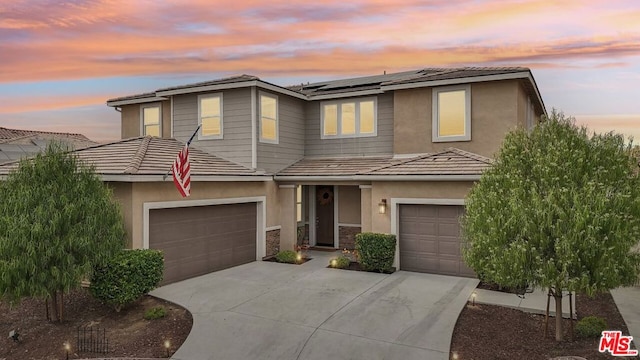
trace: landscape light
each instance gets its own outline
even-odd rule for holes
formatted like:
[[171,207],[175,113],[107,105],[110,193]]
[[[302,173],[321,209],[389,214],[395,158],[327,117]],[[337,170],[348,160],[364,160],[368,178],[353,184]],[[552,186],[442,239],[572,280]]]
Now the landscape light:
[[171,344],[169,340],[165,340],[164,342],[164,346],[166,350],[167,356],[168,358],[170,355],[170,348]]
[[475,306],[475,300],[477,296],[477,293],[474,291],[471,295],[472,301],[472,305]]
[[331,267],[334,267],[334,269],[337,265],[337,261],[336,259],[332,259],[330,263],[331,263]]

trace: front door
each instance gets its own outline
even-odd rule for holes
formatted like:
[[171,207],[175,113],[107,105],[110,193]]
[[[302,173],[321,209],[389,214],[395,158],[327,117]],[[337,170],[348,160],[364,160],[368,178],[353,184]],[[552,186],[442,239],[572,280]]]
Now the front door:
[[316,244],[319,246],[327,246],[334,247],[334,190],[333,186],[316,186]]

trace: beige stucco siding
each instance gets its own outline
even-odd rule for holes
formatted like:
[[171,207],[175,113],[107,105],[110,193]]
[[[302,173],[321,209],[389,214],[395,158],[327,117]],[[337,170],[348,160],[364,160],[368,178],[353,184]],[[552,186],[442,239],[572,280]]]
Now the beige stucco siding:
[[112,190],[114,198],[120,205],[121,210],[124,221],[125,228],[127,241],[126,245],[127,249],[132,247],[131,236],[133,230],[132,215],[132,202],[131,190],[132,188],[131,183],[125,183],[113,182],[111,183],[107,183],[108,187]]
[[338,186],[338,222],[342,224],[361,224],[361,207],[360,190],[358,186]]
[[143,204],[147,202],[157,202],[189,200],[217,199],[247,197],[266,196],[266,227],[280,225],[278,193],[277,185],[274,181],[260,182],[195,182],[191,184],[191,197],[182,199],[172,182],[139,183],[111,183],[110,185],[114,190],[114,195],[121,204],[126,227],[128,244],[132,248],[143,248]]
[[401,154],[430,153],[440,151],[449,147],[454,147],[490,157],[498,150],[506,133],[516,127],[518,122],[518,95],[520,86],[517,80],[509,80],[481,83],[475,83],[471,85],[471,141],[445,142],[432,143],[432,92],[430,88],[424,88],[394,91],[394,153]]
[[140,123],[140,106],[136,104],[137,105],[127,105],[121,107],[121,138],[123,139],[140,136],[140,132],[141,128]]
[[517,108],[517,126],[522,127],[526,127],[526,122],[528,106],[527,107],[528,96],[525,90],[522,85],[518,85]]
[[371,203],[372,223],[372,232],[391,233],[391,212],[390,208],[385,214],[378,214],[377,204],[381,199],[386,199],[389,207],[391,206],[391,200],[395,198],[442,199],[464,199],[473,185],[473,182],[374,182],[372,185],[372,199]]

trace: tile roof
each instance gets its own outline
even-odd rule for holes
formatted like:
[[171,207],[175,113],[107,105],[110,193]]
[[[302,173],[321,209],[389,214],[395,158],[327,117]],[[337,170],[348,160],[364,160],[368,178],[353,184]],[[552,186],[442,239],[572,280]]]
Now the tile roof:
[[245,74],[241,74],[243,75],[234,76],[208,81],[194,83],[176,86],[164,88],[156,90],[158,92],[174,90],[192,88],[205,86],[236,83],[246,81],[259,80],[259,78],[255,76]]
[[367,175],[479,175],[491,166],[492,160],[483,156],[455,148],[448,148],[440,152],[419,156],[415,158],[411,158],[395,164],[390,164],[368,172]]
[[[171,167],[176,156],[185,144],[173,139],[164,139],[149,136],[126,139],[73,151],[82,161],[94,165],[97,173],[103,175],[164,175]],[[263,173],[254,171],[245,167],[202,151],[193,145],[190,148],[191,174],[195,176],[205,175],[210,176],[224,176],[263,175]],[[0,175],[4,175],[18,166],[17,162],[0,165]]]
[[483,156],[455,148],[448,148],[437,153],[420,155],[406,159],[401,159],[390,157],[384,157],[333,159],[323,159],[305,158],[277,173],[278,178],[290,176],[301,177],[346,176],[427,175],[479,175],[485,170],[489,168],[492,160]]
[[85,136],[81,134],[56,132],[11,129],[0,127],[0,164],[30,157],[45,149],[50,142],[55,141],[61,142],[73,149],[78,149],[98,144],[90,140]]
[[337,176],[354,175],[360,173],[365,172],[388,165],[394,161],[390,155],[386,157],[368,157],[346,158],[305,158],[278,172],[277,176]]

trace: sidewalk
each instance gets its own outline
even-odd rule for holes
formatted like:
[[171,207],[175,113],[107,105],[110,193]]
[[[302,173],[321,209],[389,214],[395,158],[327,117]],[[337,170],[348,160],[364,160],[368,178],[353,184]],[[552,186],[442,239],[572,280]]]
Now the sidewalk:
[[638,344],[638,340],[640,340],[640,287],[625,287],[612,290],[610,292],[628,328],[630,334],[634,339],[634,343]]
[[[524,299],[514,294],[481,289],[475,289],[476,297],[475,302],[481,304],[495,305],[517,309],[530,313],[541,314],[545,314],[547,299],[547,292],[542,290],[535,290],[533,293],[525,294]],[[569,305],[568,296],[566,293],[562,300],[563,310],[563,318],[569,318]],[[549,315],[555,317],[555,300],[552,298],[549,305]],[[575,295],[572,298],[574,317],[575,319]]]

